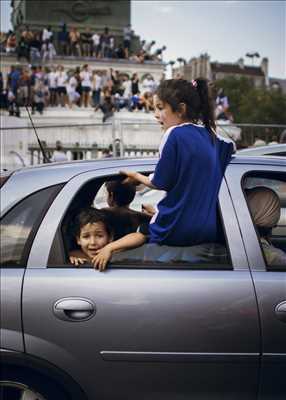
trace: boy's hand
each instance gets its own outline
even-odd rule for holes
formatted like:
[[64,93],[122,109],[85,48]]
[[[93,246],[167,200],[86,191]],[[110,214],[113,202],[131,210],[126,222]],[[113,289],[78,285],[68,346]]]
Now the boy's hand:
[[78,266],[83,264],[88,261],[87,260],[87,259],[80,257],[74,256],[70,256],[69,259],[70,263],[76,266]]
[[108,263],[112,256],[112,251],[109,245],[106,245],[106,246],[99,250],[97,252],[96,256],[92,259],[92,263],[95,269],[97,269],[101,272],[105,270]]

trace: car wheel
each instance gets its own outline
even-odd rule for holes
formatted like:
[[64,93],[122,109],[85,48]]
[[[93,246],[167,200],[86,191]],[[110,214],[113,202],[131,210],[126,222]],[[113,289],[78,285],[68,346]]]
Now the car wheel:
[[29,369],[25,370],[22,368],[13,367],[3,368],[1,366],[0,385],[0,400],[56,400],[54,399],[68,400],[67,394],[61,389],[61,387],[42,374],[36,373]]

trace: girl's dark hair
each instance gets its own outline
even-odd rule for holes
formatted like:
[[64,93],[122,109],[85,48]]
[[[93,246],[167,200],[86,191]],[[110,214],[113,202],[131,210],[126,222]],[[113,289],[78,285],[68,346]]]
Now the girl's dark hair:
[[186,106],[185,118],[195,123],[202,121],[206,128],[210,133],[211,135],[215,136],[215,130],[216,128],[214,118],[214,113],[212,103],[209,92],[207,79],[199,78],[190,82],[183,79],[170,79],[162,81],[156,90],[156,94],[161,101],[169,104],[173,112],[180,111],[180,103],[184,103]]
[[79,237],[82,227],[90,223],[95,223],[99,222],[103,223],[109,236],[112,236],[112,231],[107,217],[105,213],[106,212],[101,211],[91,207],[86,207],[88,208],[81,209],[77,215],[75,217],[73,221],[73,226],[71,227],[72,231],[74,237]]

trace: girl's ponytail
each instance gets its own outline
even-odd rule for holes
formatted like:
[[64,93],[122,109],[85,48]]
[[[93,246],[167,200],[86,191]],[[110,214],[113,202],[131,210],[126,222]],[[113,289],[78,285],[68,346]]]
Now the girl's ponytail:
[[208,84],[206,80],[201,78],[199,78],[191,82],[197,91],[200,98],[201,106],[201,118],[207,130],[215,137],[215,133],[216,127],[214,119],[214,113],[211,99],[209,93]]

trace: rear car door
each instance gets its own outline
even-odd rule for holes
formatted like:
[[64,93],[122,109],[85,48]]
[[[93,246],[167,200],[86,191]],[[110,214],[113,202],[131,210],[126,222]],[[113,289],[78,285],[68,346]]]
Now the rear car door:
[[[82,387],[90,399],[190,399],[255,399],[258,388],[258,379],[260,339],[258,318],[254,290],[243,245],[235,215],[227,188],[223,181],[220,193],[221,209],[231,260],[228,265],[190,265],[182,269],[168,266],[147,266],[140,261],[130,266],[112,265],[104,274],[94,270],[90,267],[76,268],[70,265],[54,265],[49,268],[48,261],[59,227],[73,197],[89,180],[118,173],[117,168],[81,174],[68,182],[49,210],[35,238],[30,255],[23,290],[23,322],[26,351],[50,362],[69,373]],[[151,172],[154,166],[142,166],[141,170]],[[129,165],[128,169],[136,169]]]
[[[1,287],[1,300],[0,304],[1,310],[0,314],[1,318],[1,349],[23,352],[24,351],[22,325],[21,303],[23,276],[31,244],[44,214],[52,201],[60,189],[62,185],[55,185],[31,194],[25,198],[4,214],[1,219],[1,277],[0,281]],[[1,190],[1,197],[6,195],[5,186]]]
[[[257,296],[262,335],[261,350],[262,358],[259,395],[259,399],[268,400],[281,400],[286,398],[286,280],[286,264],[278,267],[268,265],[261,248],[244,196],[242,189],[243,182],[250,176],[254,176],[258,186],[266,186],[275,190],[280,197],[281,205],[281,214],[279,230],[276,238],[277,244],[283,245],[286,253],[286,170],[285,163],[281,162],[281,166],[274,165],[233,165],[233,170],[231,174],[227,171],[226,176],[240,224],[242,235],[247,252]],[[275,245],[275,236],[273,241]]]

